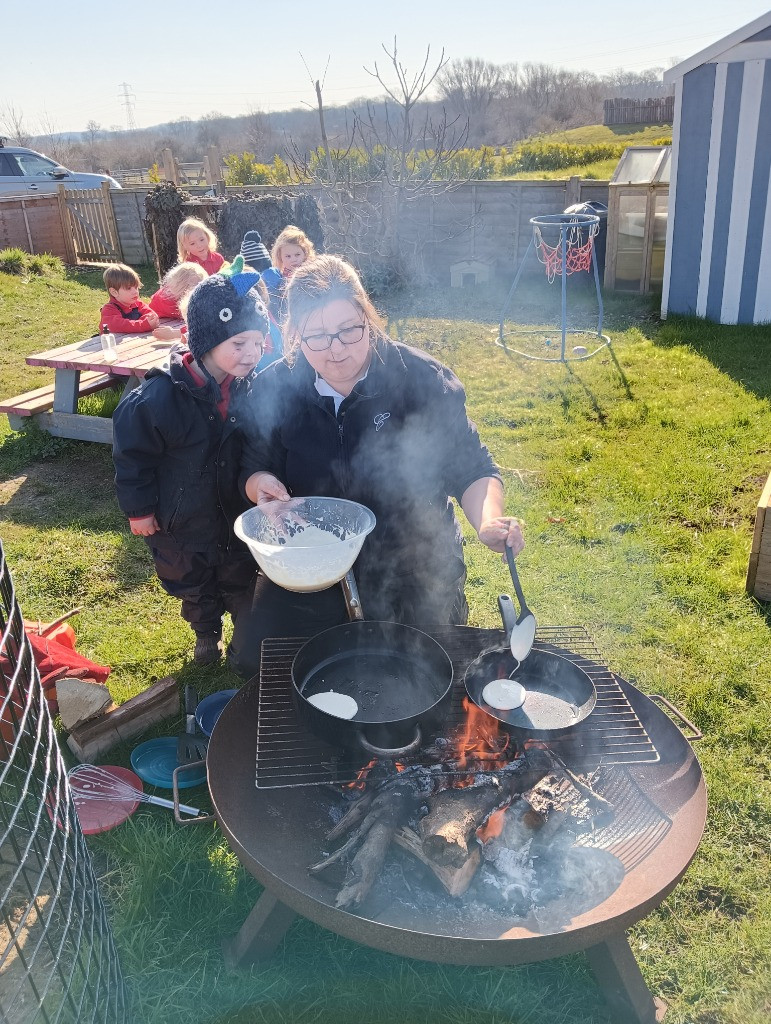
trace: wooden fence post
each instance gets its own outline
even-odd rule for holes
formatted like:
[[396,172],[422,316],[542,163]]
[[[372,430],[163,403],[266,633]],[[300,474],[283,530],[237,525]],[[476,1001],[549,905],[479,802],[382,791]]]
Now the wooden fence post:
[[66,262],[72,266],[76,266],[78,262],[69,214],[67,207],[66,194],[66,188],[63,183],[59,183],[57,187],[57,193],[60,218],[66,253]]
[[210,145],[204,158],[204,167],[206,171],[206,180],[208,185],[215,185],[221,178],[221,157],[218,148],[214,145]]
[[176,162],[171,148],[164,148],[163,153],[164,176],[166,180],[171,181],[175,184],[179,184]]
[[574,205],[580,202],[581,190],[581,180],[580,176],[571,176],[568,180],[566,188],[566,207]]

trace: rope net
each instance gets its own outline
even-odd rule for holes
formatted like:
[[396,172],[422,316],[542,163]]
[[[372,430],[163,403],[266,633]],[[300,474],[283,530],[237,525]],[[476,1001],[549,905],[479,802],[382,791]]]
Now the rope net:
[[[552,246],[543,239],[541,225],[533,223],[535,251],[539,261],[545,266],[548,282],[552,283],[557,275],[562,275],[562,231],[565,230],[565,271],[567,275],[580,271],[590,271],[594,241],[600,223],[582,224],[577,221],[570,221],[567,229],[559,225],[550,225],[550,227],[558,226],[560,233],[556,245]],[[587,237],[585,242],[583,228],[587,229]]]

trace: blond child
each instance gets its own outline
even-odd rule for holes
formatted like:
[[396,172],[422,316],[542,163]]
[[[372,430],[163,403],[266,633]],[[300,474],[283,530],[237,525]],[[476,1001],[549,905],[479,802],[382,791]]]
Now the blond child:
[[103,280],[111,300],[101,308],[99,332],[101,334],[106,326],[111,333],[126,334],[153,333],[159,326],[159,316],[150,306],[139,299],[139,292],[142,283],[137,273],[130,267],[124,264],[110,264],[104,271]]
[[179,303],[187,295],[203,280],[208,276],[205,270],[200,264],[191,262],[183,262],[170,269],[162,279],[160,288],[152,296],[149,303],[150,307],[161,317],[180,319],[182,315]]
[[313,259],[316,255],[313,243],[301,229],[293,225],[288,225],[277,237],[271,251],[272,267],[262,272],[262,279],[267,287],[270,298],[270,311],[279,324],[283,323],[285,316],[285,294],[287,283],[297,268],[307,261]]
[[177,243],[179,262],[193,262],[199,264],[210,275],[218,272],[225,262],[224,258],[217,250],[218,241],[216,235],[204,222],[197,218],[188,218],[179,226],[177,234]]

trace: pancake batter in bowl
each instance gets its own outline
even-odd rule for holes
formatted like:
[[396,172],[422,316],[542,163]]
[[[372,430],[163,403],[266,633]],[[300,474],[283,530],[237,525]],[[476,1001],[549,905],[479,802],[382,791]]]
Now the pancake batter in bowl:
[[346,565],[346,554],[350,543],[339,538],[333,533],[310,524],[292,536],[288,536],[283,544],[271,545],[253,542],[260,555],[260,560],[267,575],[282,588],[296,592],[312,592],[327,588],[338,582],[341,577],[340,567]]

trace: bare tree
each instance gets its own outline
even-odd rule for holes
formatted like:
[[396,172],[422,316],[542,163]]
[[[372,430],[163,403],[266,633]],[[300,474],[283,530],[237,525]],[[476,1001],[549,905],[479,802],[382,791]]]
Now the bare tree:
[[249,113],[245,120],[244,132],[246,141],[250,150],[254,152],[259,160],[266,161],[272,158],[277,151],[276,147],[275,136],[269,115],[262,111],[255,109],[250,109]]
[[[60,164],[65,164],[72,155],[72,150],[67,140],[62,135],[57,124],[48,112],[44,111],[38,120],[38,134],[37,139],[42,141],[44,152]],[[42,144],[39,140],[38,145]]]
[[337,241],[362,264],[382,264],[393,270],[417,272],[418,243],[408,247],[404,237],[407,205],[422,196],[444,192],[460,183],[451,163],[467,141],[468,122],[462,119],[451,120],[445,111],[433,121],[425,103],[426,95],[447,63],[443,51],[434,62],[428,46],[422,64],[415,73],[409,72],[399,58],[396,38],[391,49],[383,46],[387,61],[364,69],[383,88],[385,99],[353,111],[338,139],[340,146],[331,146],[327,134],[321,82],[314,82],[322,147],[307,160],[295,145],[289,152],[296,175],[306,180],[309,176],[321,183],[337,214]]
[[672,86],[665,86],[662,80],[664,68],[660,67],[655,67],[638,72],[630,71],[620,68],[603,76],[601,80],[605,96],[618,98],[645,99],[651,97],[667,95],[672,91]]
[[88,156],[91,171],[96,171],[99,164],[99,157],[97,151],[97,143],[101,128],[99,123],[92,119],[87,122],[85,131]]
[[440,94],[447,106],[468,120],[470,137],[473,142],[481,142],[486,138],[487,115],[491,106],[500,94],[507,72],[507,67],[476,58],[464,58],[451,61],[440,71],[437,77]]
[[230,120],[227,116],[218,111],[214,110],[202,116],[198,123],[198,142],[204,148],[210,145],[217,145],[221,142],[226,126],[226,122]]
[[0,127],[3,133],[7,134],[11,140],[20,146],[28,147],[32,140],[32,135],[24,122],[25,116],[23,112],[17,109],[13,103],[7,102],[0,110]]

